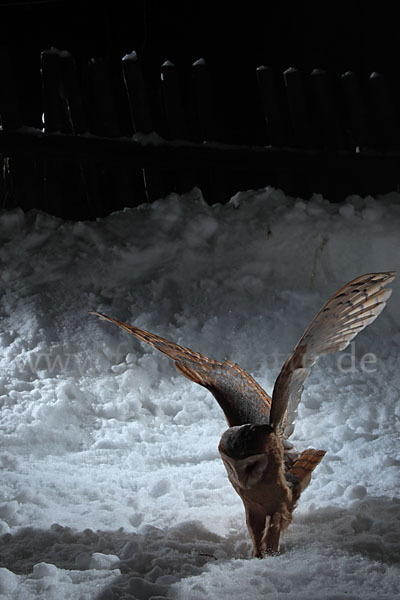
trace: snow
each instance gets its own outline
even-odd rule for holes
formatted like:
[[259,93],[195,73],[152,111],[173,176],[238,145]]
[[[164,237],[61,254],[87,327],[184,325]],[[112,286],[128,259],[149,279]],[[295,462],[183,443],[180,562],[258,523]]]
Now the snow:
[[131,51],[133,52],[127,53],[127,54],[123,56],[122,60],[125,61],[129,61],[129,60],[133,61],[137,61],[138,58],[137,55],[136,51]]
[[49,55],[54,55],[59,57],[60,58],[69,58],[72,56],[70,52],[66,50],[62,50],[62,51],[57,48],[53,47],[50,47],[50,48],[43,51],[42,50],[42,54]]
[[35,210],[25,214],[19,209],[0,212],[1,267],[0,376],[0,465],[3,473],[0,499],[0,597],[8,600],[55,599],[225,599],[238,598],[293,600],[392,599],[398,597],[400,551],[399,442],[400,279],[393,282],[393,295],[381,316],[342,353],[320,359],[307,380],[292,441],[299,450],[310,446],[328,451],[295,510],[293,522],[282,538],[281,555],[253,560],[241,502],[229,483],[216,447],[226,426],[222,412],[210,393],[178,374],[169,360],[114,327],[87,314],[91,308],[135,324],[218,359],[228,357],[248,370],[269,393],[281,366],[313,316],[332,293],[349,280],[365,272],[400,270],[400,194],[393,193],[379,198],[350,196],[343,204],[332,204],[317,194],[309,202],[287,197],[280,190],[268,189],[238,193],[227,205],[207,206],[199,190],[118,212],[96,222],[68,222]]
[[299,72],[297,68],[293,67],[290,67],[284,71],[284,75],[292,74],[293,73],[297,73]]
[[201,66],[207,66],[205,59],[201,58],[193,62],[192,66],[194,67]]
[[59,56],[60,54],[60,50],[54,47],[50,47],[50,48],[43,51],[42,50],[42,54],[49,55],[55,55]]

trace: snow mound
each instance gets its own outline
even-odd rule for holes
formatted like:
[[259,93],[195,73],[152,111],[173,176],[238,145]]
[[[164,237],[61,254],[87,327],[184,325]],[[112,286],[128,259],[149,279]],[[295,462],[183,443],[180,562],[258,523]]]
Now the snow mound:
[[309,202],[287,197],[280,190],[268,189],[238,193],[227,205],[206,205],[199,190],[119,212],[93,222],[67,222],[40,212],[0,211],[1,268],[0,273],[0,465],[3,473],[0,494],[0,594],[13,600],[87,598],[263,599],[286,600],[393,599],[398,593],[400,552],[399,437],[400,276],[393,284],[393,296],[381,316],[342,353],[321,359],[307,380],[292,441],[299,450],[310,446],[328,450],[295,512],[293,523],[282,539],[282,555],[259,561],[249,559],[251,548],[240,501],[228,481],[216,447],[226,426],[223,415],[210,393],[177,374],[170,361],[119,330],[88,315],[92,308],[155,332],[219,360],[228,357],[248,370],[269,393],[281,366],[314,315],[333,292],[360,273],[400,269],[400,195],[394,193],[378,198],[349,197],[345,203],[332,204],[317,194]]

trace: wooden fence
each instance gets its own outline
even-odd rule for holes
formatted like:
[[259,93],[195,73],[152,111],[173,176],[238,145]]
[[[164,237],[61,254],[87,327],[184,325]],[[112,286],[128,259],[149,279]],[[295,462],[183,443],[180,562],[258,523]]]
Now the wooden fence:
[[[52,49],[41,54],[41,77],[43,112],[43,129],[34,128],[21,121],[18,74],[6,48],[0,52],[0,111],[2,127],[0,131],[0,151],[3,167],[0,182],[1,206],[5,208],[20,206],[25,210],[35,207],[60,216],[74,219],[93,218],[127,206],[133,206],[162,197],[171,191],[184,192],[198,184],[209,202],[223,202],[240,189],[255,189],[268,185],[280,187],[290,194],[306,197],[317,191],[332,200],[342,200],[348,193],[375,194],[397,189],[400,178],[400,142],[398,112],[385,78],[374,72],[368,80],[359,82],[355,74],[349,72],[334,78],[319,68],[305,75],[292,67],[280,75],[263,65],[255,70],[258,97],[250,98],[245,110],[259,111],[263,145],[245,145],[226,143],[208,65],[201,59],[192,66],[189,85],[183,86],[176,67],[168,61],[161,66],[160,88],[151,94],[135,52],[122,58],[120,73],[112,73],[123,80],[130,111],[130,131],[121,130],[108,65],[102,59],[92,59],[86,67],[84,86],[75,59],[68,53]],[[182,94],[182,88],[191,90],[189,94]]]

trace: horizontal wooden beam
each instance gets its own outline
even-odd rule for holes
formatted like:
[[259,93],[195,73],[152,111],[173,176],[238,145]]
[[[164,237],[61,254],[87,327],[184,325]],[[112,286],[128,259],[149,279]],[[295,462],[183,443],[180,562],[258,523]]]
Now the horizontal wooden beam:
[[200,169],[217,168],[250,171],[305,169],[309,171],[346,171],[368,173],[371,169],[398,170],[400,180],[400,152],[386,152],[366,151],[359,153],[344,151],[337,152],[305,149],[294,149],[256,146],[252,147],[229,145],[211,142],[198,143],[184,142],[151,142],[151,133],[147,141],[145,136],[141,142],[126,138],[114,139],[89,135],[74,135],[44,132],[27,127],[12,131],[0,130],[0,154],[5,156],[24,155],[40,158],[47,158],[65,160],[91,160],[113,164],[125,164],[134,169],[152,167],[163,170]]

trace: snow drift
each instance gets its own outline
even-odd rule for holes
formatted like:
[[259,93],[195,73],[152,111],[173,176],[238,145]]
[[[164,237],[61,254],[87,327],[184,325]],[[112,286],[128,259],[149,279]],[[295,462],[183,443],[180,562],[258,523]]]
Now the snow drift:
[[292,526],[282,538],[282,555],[261,561],[249,559],[251,550],[241,502],[228,482],[216,447],[226,426],[222,412],[210,393],[179,375],[168,360],[118,330],[87,315],[92,308],[140,326],[217,359],[229,358],[248,370],[269,393],[281,366],[315,313],[335,290],[360,273],[400,269],[400,195],[394,193],[378,199],[354,197],[335,205],[316,195],[307,203],[270,188],[255,192],[238,193],[227,205],[207,206],[198,190],[113,214],[96,222],[66,222],[40,212],[0,212],[1,265],[0,378],[2,487],[0,491],[0,596],[9,599],[170,598],[180,599],[237,598],[301,600],[393,598],[397,595],[400,557],[399,436],[400,277],[392,284],[393,294],[383,314],[343,352],[320,360],[307,381],[292,442],[300,450],[309,446],[328,450],[296,510]]

